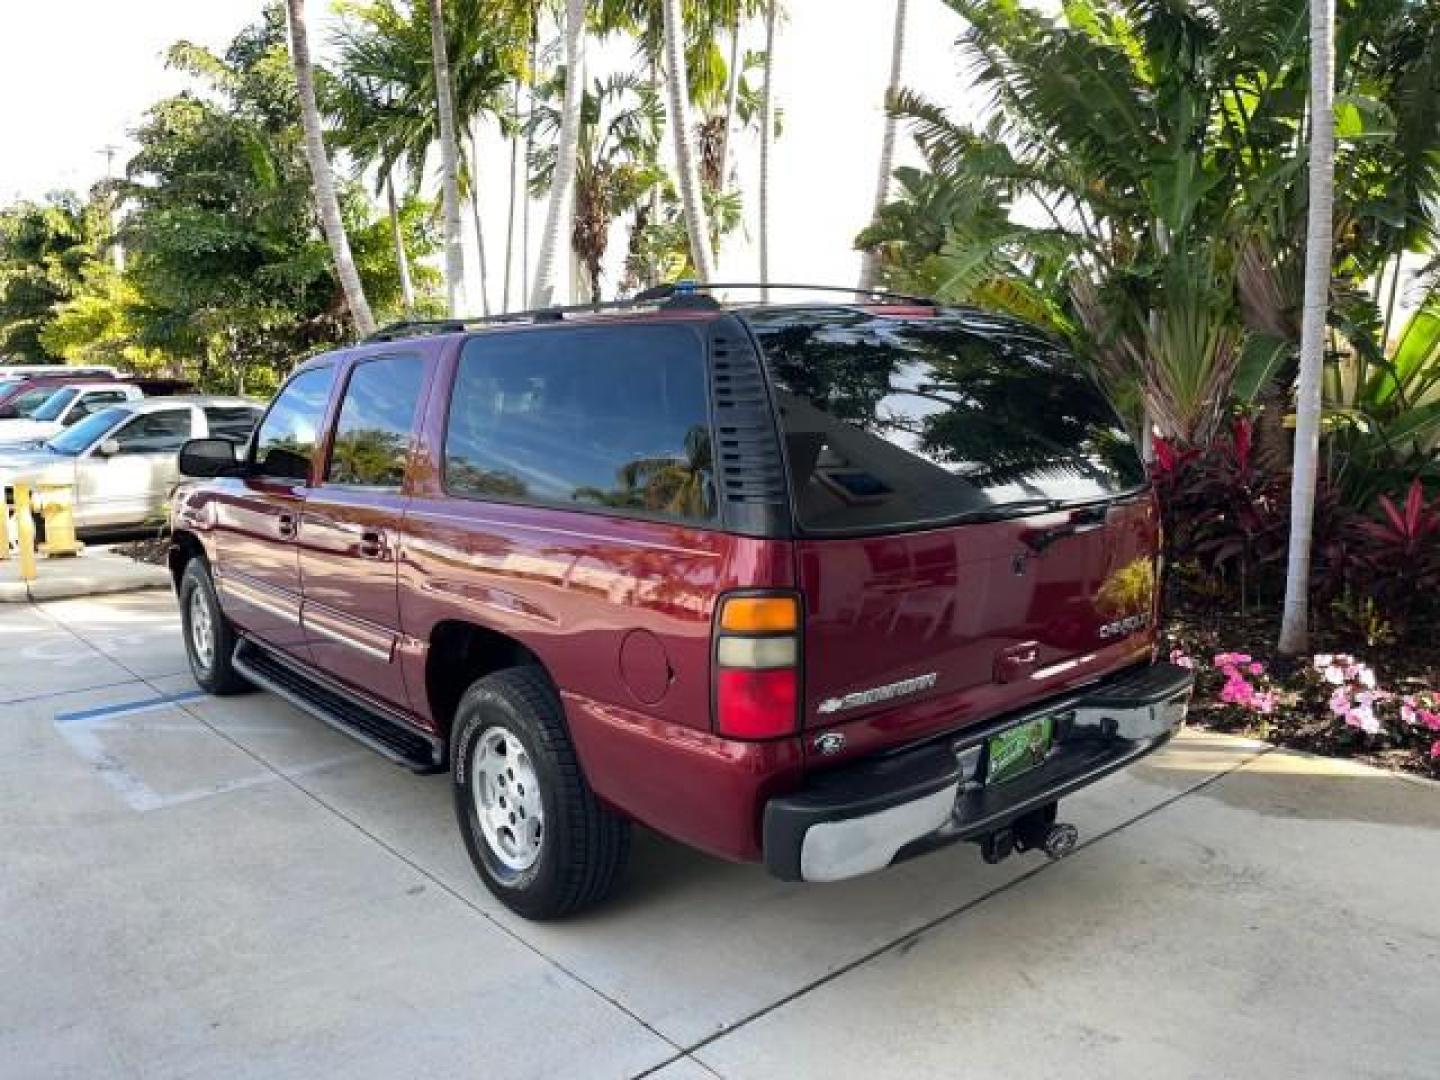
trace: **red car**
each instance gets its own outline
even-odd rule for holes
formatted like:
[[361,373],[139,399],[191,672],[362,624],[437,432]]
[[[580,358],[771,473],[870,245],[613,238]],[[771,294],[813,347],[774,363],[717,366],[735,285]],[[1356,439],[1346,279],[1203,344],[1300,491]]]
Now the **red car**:
[[171,562],[193,672],[215,694],[262,686],[417,771],[449,771],[461,833],[482,879],[503,902],[530,918],[558,917],[604,897],[624,864],[632,821],[728,860],[761,861],[783,880],[828,881],[858,875],[956,840],[976,840],[990,862],[1028,848],[1064,855],[1076,832],[1055,820],[1059,798],[1161,746],[1184,721],[1190,674],[1157,659],[1158,512],[1133,442],[1076,362],[1042,333],[1008,318],[865,293],[859,303],[729,306],[682,285],[606,310],[557,309],[473,323],[406,324],[300,366],[277,395],[246,450],[204,439],[186,445],[181,470],[206,480],[182,487],[174,502]]

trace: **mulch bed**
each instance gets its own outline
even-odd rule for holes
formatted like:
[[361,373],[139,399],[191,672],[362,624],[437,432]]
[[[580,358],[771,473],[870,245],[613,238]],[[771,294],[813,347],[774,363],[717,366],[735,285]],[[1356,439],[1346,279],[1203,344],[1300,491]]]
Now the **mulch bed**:
[[[1320,616],[1311,637],[1309,655],[1292,659],[1278,654],[1279,604],[1267,602],[1263,608],[1242,612],[1215,599],[1180,596],[1171,604],[1166,619],[1164,655],[1176,649],[1193,659],[1198,682],[1190,722],[1201,728],[1262,738],[1278,745],[1328,756],[1356,759],[1383,768],[1440,779],[1440,760],[1430,752],[1440,734],[1403,726],[1390,709],[1383,733],[1371,736],[1341,720],[1330,708],[1326,687],[1313,669],[1314,654],[1349,654],[1373,668],[1378,688],[1404,695],[1440,690],[1440,611],[1409,625],[1403,632],[1388,631],[1374,644],[1366,644],[1360,631],[1346,629]],[[1264,665],[1264,681],[1281,699],[1272,714],[1265,715],[1219,700],[1226,677],[1212,665],[1215,655],[1239,652]]]

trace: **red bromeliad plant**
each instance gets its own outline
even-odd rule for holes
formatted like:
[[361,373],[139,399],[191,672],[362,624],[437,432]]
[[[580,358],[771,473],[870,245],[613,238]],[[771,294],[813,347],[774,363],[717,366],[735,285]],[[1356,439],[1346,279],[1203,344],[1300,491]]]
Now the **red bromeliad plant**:
[[1162,503],[1167,539],[1167,556],[1181,562],[1194,559],[1207,574],[1219,575],[1238,588],[1242,608],[1264,583],[1263,571],[1282,562],[1286,540],[1286,507],[1284,477],[1261,469],[1253,453],[1254,422],[1248,417],[1236,417],[1228,431],[1205,451],[1177,448],[1157,439],[1153,477]]
[[1367,572],[1371,592],[1385,605],[1401,615],[1408,615],[1419,603],[1435,603],[1435,590],[1440,587],[1440,498],[1428,504],[1423,486],[1418,478],[1412,481],[1402,505],[1397,506],[1387,495],[1378,496],[1380,519],[1363,521],[1357,527],[1365,542],[1357,556]]

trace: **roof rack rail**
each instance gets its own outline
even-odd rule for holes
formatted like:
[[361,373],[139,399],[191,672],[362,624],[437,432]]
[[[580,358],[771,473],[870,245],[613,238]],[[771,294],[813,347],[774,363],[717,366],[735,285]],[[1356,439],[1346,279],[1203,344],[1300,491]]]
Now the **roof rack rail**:
[[701,292],[750,290],[795,291],[804,291],[878,298],[888,302],[904,304],[936,305],[937,301],[931,298],[883,290],[811,284],[781,283],[737,282],[700,283],[691,281],[681,281],[674,283],[657,285],[637,293],[633,299],[637,301],[652,301],[668,299]]
[[558,322],[568,315],[627,310],[649,305],[667,309],[693,309],[718,310],[722,305],[710,293],[721,290],[775,290],[832,293],[879,299],[887,303],[937,305],[933,299],[888,291],[823,285],[746,283],[705,283],[684,280],[647,288],[626,299],[570,305],[560,305],[488,316],[435,319],[403,320],[388,324],[365,338],[362,343],[378,343],[427,334],[444,334],[462,332],[468,327],[527,322]]

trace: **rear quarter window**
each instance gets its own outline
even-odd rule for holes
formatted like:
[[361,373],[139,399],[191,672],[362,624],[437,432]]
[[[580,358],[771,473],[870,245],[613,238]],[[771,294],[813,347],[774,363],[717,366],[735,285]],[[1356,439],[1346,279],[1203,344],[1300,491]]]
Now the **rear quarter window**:
[[716,511],[704,346],[695,330],[681,325],[653,324],[622,327],[587,327],[550,331],[499,332],[471,338],[462,352],[451,400],[444,459],[445,488],[451,495],[695,522],[711,522]]

